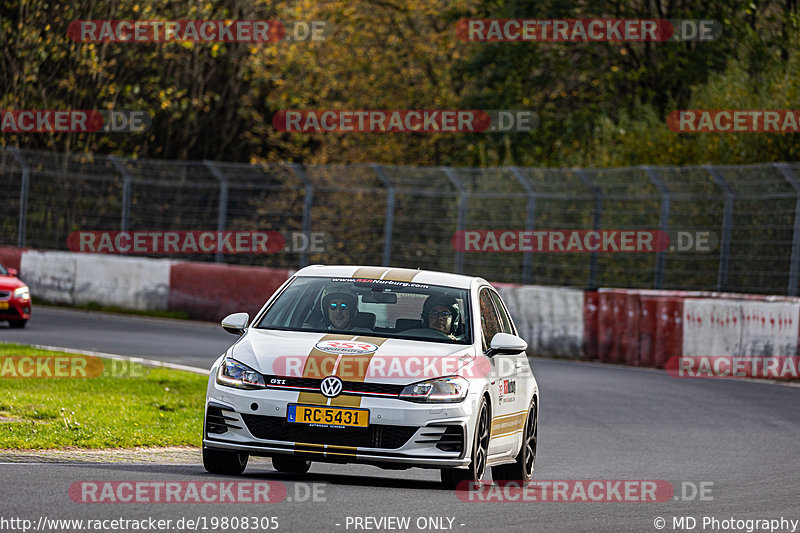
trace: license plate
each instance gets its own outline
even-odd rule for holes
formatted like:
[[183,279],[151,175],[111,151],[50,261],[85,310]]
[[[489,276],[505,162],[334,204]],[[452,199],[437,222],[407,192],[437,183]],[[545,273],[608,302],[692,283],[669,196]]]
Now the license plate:
[[289,404],[287,412],[287,420],[291,422],[309,424],[328,427],[368,427],[369,415],[369,411],[365,409],[358,409],[338,408],[322,406],[312,406]]
[[0,309],[8,309],[9,307],[9,302],[5,301],[0,301]]

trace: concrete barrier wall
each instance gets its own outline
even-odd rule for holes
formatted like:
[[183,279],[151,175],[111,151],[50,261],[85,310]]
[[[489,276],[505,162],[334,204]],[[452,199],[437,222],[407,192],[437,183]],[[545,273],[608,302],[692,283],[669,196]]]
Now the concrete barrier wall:
[[[522,336],[529,344],[529,354],[595,360],[612,363],[663,368],[669,357],[687,355],[721,356],[726,355],[797,355],[800,335],[800,298],[687,291],[608,289],[585,291],[569,288],[497,284]],[[20,277],[30,285],[34,298],[69,305],[97,302],[102,305],[141,310],[181,310],[196,318],[218,320],[231,312],[244,311],[254,315],[267,299],[291,275],[289,270],[89,254],[24,250],[0,247],[0,262],[20,270]]]
[[585,324],[584,356],[589,359],[612,363],[663,368],[670,357],[681,356],[738,356],[797,355],[800,317],[800,299],[796,298],[686,291],[666,291],[615,289],[601,289],[595,293],[586,293],[585,298],[584,318]]
[[584,325],[584,291],[568,288],[533,286],[505,287],[499,286],[498,291],[507,305],[521,336],[529,345],[528,353],[539,355],[565,357],[577,359],[583,357]]
[[740,354],[742,343],[742,307],[740,302],[727,300],[699,299],[684,301],[684,329],[682,353],[675,355],[731,356]]
[[77,259],[76,254],[65,252],[52,252],[26,251],[22,253],[20,275],[30,287],[34,302],[38,299],[58,304],[74,305],[74,291],[76,275],[76,267]]
[[192,263],[185,262],[173,264],[169,276],[169,295],[168,306],[169,310],[184,311],[193,317],[217,321],[234,312],[248,312],[252,318],[268,299],[290,276],[289,270],[258,267],[232,266],[208,263]]
[[798,324],[800,320],[800,303],[761,301],[763,302],[746,302],[742,304],[742,311],[743,323],[742,330],[741,355],[750,356],[793,356],[798,355]]
[[170,271],[173,262],[169,260],[142,258],[127,258],[108,255],[88,254],[70,254],[76,257],[75,280],[73,291],[73,300],[76,305],[97,302],[103,305],[138,310],[166,310],[170,286]]
[[765,356],[793,356],[798,354],[798,320],[800,320],[800,303],[792,303],[781,301],[690,299],[685,302],[684,307],[685,320],[682,355],[692,356],[696,355]]
[[113,306],[136,310],[166,310],[169,287],[169,273],[172,262],[168,260],[118,257],[117,256],[60,252],[24,251],[22,255],[20,275],[30,287],[34,297],[51,303],[78,305],[94,302],[106,306]]

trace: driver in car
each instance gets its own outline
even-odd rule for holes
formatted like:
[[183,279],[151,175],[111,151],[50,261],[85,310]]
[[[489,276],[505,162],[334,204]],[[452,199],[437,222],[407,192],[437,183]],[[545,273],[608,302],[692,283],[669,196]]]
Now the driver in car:
[[423,324],[427,327],[438,331],[452,339],[456,339],[454,332],[457,326],[459,316],[458,312],[457,303],[454,298],[442,296],[431,296],[426,301],[424,305],[422,314]]
[[324,297],[322,303],[324,316],[327,317],[327,321],[329,325],[328,329],[335,330],[344,330],[350,328],[357,313],[357,305],[356,298],[351,294],[339,292],[330,293]]

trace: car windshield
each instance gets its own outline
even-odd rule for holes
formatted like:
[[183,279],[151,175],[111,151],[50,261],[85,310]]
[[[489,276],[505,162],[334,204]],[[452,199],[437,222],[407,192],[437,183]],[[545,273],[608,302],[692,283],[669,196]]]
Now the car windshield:
[[0,264],[0,275],[4,276],[8,275],[8,272],[2,264]]
[[289,331],[329,332],[346,334],[413,339],[456,344],[472,344],[468,290],[400,281],[345,278],[297,277],[272,304],[255,327],[262,329],[273,329]]

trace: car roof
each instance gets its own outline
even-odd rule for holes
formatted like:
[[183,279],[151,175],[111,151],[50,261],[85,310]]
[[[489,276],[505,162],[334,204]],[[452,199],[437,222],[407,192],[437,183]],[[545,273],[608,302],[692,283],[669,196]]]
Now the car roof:
[[330,265],[311,265],[300,270],[294,275],[304,277],[326,277],[349,278],[381,279],[389,281],[409,282],[432,285],[438,285],[468,289],[475,283],[487,283],[482,278],[456,274],[424,270],[375,266]]

